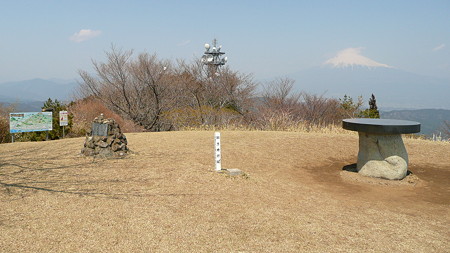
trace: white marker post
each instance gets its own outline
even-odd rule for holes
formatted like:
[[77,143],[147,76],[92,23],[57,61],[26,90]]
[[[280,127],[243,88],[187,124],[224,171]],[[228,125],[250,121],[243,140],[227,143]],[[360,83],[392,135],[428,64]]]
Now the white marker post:
[[214,141],[215,139],[215,170],[217,171],[221,171],[221,153],[220,136],[220,132],[215,132]]

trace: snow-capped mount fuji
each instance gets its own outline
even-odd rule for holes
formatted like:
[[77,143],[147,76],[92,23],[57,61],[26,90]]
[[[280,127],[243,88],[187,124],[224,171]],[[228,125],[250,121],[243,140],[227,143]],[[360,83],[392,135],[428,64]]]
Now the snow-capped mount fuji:
[[381,63],[361,55],[361,48],[350,48],[341,51],[334,57],[327,60],[320,66],[301,71],[286,76],[296,81],[295,88],[298,91],[304,91],[316,94],[324,94],[328,97],[342,98],[345,94],[355,98],[362,95],[366,102],[373,92],[377,99],[377,105],[382,109],[390,108],[403,109],[418,109],[431,108],[450,109],[450,80],[441,79],[419,75],[404,71],[387,64]]
[[327,60],[323,65],[329,65],[335,68],[359,67],[366,67],[371,68],[378,67],[389,68],[393,68],[386,64],[380,63],[362,55],[361,56],[362,47],[357,48],[348,48],[338,52],[336,56]]

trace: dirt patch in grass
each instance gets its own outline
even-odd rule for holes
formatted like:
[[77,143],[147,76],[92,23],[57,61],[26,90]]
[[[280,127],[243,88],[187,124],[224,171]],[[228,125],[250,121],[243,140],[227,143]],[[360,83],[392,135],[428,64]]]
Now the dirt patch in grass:
[[283,132],[251,132],[229,131],[222,132],[223,168],[237,168],[245,172],[245,176],[232,177],[214,172],[213,131],[194,132],[144,133],[127,134],[130,149],[135,152],[123,159],[96,159],[79,155],[84,138],[36,143],[0,144],[0,246],[1,252],[201,252],[337,252],[384,252],[388,251],[409,252],[450,252],[449,240],[450,202],[450,145],[417,140],[405,140],[409,155],[411,176],[407,181],[389,182],[385,180],[361,178],[356,174],[341,169],[345,166],[356,162],[358,139],[357,135]]

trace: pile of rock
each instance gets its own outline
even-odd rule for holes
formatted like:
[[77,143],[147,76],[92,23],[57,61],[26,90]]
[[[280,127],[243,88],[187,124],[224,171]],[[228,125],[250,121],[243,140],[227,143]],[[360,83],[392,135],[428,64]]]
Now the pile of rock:
[[127,140],[125,135],[121,132],[120,127],[115,121],[114,119],[104,119],[103,114],[99,115],[101,116],[95,118],[92,124],[92,129],[87,134],[83,149],[81,151],[82,154],[88,156],[118,157],[122,157],[126,155],[129,150],[127,146]]

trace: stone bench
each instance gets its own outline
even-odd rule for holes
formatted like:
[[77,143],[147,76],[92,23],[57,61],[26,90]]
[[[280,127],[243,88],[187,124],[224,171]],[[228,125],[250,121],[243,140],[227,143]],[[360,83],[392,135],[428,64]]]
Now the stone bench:
[[343,119],[343,129],[359,132],[359,149],[357,161],[357,170],[361,175],[394,180],[398,180],[402,179],[407,175],[408,161],[408,155],[402,139],[401,134],[415,133],[420,132],[420,123],[412,121],[385,119],[373,119],[361,118],[357,119]]

